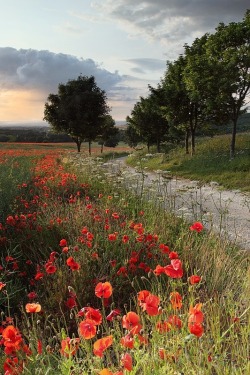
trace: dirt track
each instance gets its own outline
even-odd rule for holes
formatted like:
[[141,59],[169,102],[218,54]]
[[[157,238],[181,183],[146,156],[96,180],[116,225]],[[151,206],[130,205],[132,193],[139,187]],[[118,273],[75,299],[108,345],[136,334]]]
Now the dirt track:
[[232,191],[220,190],[216,181],[209,184],[202,184],[198,181],[193,181],[174,177],[167,173],[161,171],[155,172],[137,171],[133,168],[126,166],[124,157],[115,161],[105,164],[109,172],[115,174],[125,186],[136,193],[140,193],[143,187],[143,194],[146,199],[157,199],[162,202],[165,208],[174,212],[179,216],[183,217],[188,221],[198,220],[202,222],[208,230],[212,230],[217,233],[233,242],[236,242],[243,250],[250,250],[250,194],[244,194],[236,190]]

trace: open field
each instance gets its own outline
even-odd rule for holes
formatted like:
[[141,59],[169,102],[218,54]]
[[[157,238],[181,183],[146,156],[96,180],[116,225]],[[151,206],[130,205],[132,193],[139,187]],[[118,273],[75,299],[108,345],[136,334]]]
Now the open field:
[[[65,150],[72,151],[76,151],[76,143],[21,143],[13,142],[15,143],[7,142],[9,143],[4,142],[0,143],[0,150],[24,150],[22,151],[31,150],[55,150],[60,151]],[[108,147],[104,147],[103,153],[130,152],[131,148],[124,144],[121,144],[114,148]],[[100,154],[101,146],[96,143],[93,143],[92,148],[92,154]],[[85,142],[82,145],[81,153],[86,154],[88,153],[88,146]]]
[[99,158],[90,158],[63,147],[42,148],[30,147],[11,148],[8,143],[9,148],[0,150],[0,209],[1,213],[0,224],[0,305],[1,313],[0,368],[3,374],[78,375],[86,374],[117,375],[181,374],[200,375],[245,375],[250,371],[249,350],[249,254],[205,231],[201,222],[196,222],[191,225],[162,209],[157,202],[146,202],[123,189],[119,181],[106,173]]

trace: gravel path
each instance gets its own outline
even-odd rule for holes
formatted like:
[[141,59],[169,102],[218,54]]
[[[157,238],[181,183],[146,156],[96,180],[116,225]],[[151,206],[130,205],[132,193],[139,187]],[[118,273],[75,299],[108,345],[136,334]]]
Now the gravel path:
[[237,190],[230,191],[224,190],[220,190],[216,181],[209,184],[202,184],[198,181],[189,180],[173,177],[168,173],[160,171],[153,172],[139,171],[126,165],[124,157],[104,164],[107,169],[108,173],[114,174],[128,189],[132,190],[137,194],[143,192],[143,196],[148,200],[156,199],[162,202],[165,208],[184,218],[188,221],[202,221],[206,228],[217,233],[233,242],[236,242],[243,250],[250,250],[250,194],[241,192]]

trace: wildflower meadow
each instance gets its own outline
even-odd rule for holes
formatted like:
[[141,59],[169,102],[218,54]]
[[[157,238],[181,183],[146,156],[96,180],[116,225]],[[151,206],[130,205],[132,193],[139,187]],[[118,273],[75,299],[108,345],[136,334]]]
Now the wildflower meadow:
[[202,222],[188,223],[163,209],[156,201],[146,201],[125,189],[120,178],[110,176],[102,166],[103,160],[95,155],[91,158],[76,154],[74,150],[47,148],[26,148],[0,149],[0,313],[0,373],[6,375],[28,374],[53,375],[82,375],[86,374],[109,375],[177,375],[250,374],[249,336],[249,254],[229,243],[204,230]]

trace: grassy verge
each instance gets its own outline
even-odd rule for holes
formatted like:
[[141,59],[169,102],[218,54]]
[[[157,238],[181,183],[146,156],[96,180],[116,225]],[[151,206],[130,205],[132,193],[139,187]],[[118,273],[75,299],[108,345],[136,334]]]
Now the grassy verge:
[[182,148],[172,150],[167,154],[149,154],[145,151],[141,150],[132,155],[128,160],[128,165],[135,166],[139,163],[142,167],[146,167],[151,170],[167,170],[175,175],[190,179],[200,180],[206,182],[215,181],[225,188],[230,189],[239,189],[243,191],[250,191],[250,133],[245,133],[237,135],[236,150],[236,156],[233,160],[229,160],[229,155],[230,135],[226,135],[202,139],[197,142],[196,154],[192,157],[186,154]]
[[58,155],[47,154],[45,158],[38,160],[34,169],[35,175],[28,183],[29,189],[23,186],[11,213],[1,225],[0,240],[2,258],[0,282],[1,327],[0,368],[7,374],[14,371],[18,374],[77,375],[83,374],[116,375],[185,374],[198,375],[248,374],[249,369],[248,344],[249,310],[248,302],[249,277],[249,256],[229,244],[202,230],[201,223],[191,228],[182,220],[160,208],[156,201],[147,203],[123,189],[118,176],[111,176],[102,166],[102,161],[71,154],[62,158],[66,164],[61,163]]

